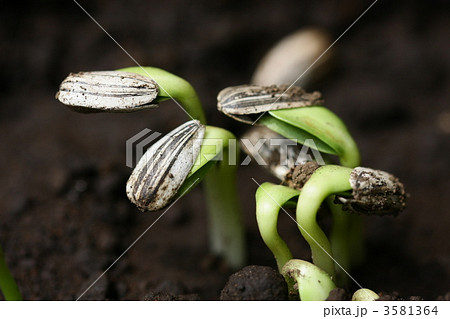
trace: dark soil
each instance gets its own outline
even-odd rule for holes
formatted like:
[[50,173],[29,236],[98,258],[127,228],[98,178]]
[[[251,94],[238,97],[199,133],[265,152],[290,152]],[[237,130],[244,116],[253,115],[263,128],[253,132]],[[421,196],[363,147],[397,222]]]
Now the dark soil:
[[260,266],[250,265],[252,266],[247,266],[230,276],[229,279],[221,293],[220,300],[225,301],[261,301],[268,300],[279,301],[288,300],[288,286],[283,276],[279,272],[268,266]]
[[[73,1],[3,1],[0,6],[0,164],[2,168],[0,190],[0,243],[26,300],[75,300],[117,259],[121,257],[81,299],[86,300],[196,299],[217,301],[231,271],[221,260],[207,254],[206,215],[200,186],[178,202],[122,256],[123,252],[163,213],[142,214],[125,197],[125,183],[131,171],[125,164],[125,141],[144,128],[166,133],[187,119],[173,102],[165,102],[159,108],[145,113],[84,115],[72,112],[54,99],[59,83],[71,72],[115,69],[135,64]],[[410,196],[407,209],[397,217],[367,217],[366,222],[366,263],[352,275],[364,287],[389,294],[395,291],[405,299],[416,295],[432,301],[450,291],[450,243],[448,236],[450,205],[447,194],[450,187],[450,112],[447,104],[450,99],[449,20],[444,1],[400,1],[379,1],[337,42],[335,65],[328,77],[313,88],[322,92],[326,104],[347,123],[360,148],[364,166],[385,170],[399,177]],[[225,87],[247,83],[260,58],[278,39],[302,27],[313,25],[326,28],[335,40],[373,1],[300,1],[296,0],[258,1],[96,1],[79,1],[117,41],[141,64],[161,67],[188,79],[202,96],[210,123],[242,134],[248,127],[216,112],[216,94]],[[251,178],[259,182],[276,181],[258,167],[251,165],[240,168],[239,189],[245,214],[250,264],[275,267],[275,261],[259,236],[256,226],[254,196],[257,186]],[[310,260],[310,254],[296,227],[288,217],[282,216],[280,232],[292,248],[295,258]],[[167,280],[182,288],[168,289]]]
[[315,162],[306,162],[306,163],[298,165],[294,168],[291,174],[288,174],[287,181],[288,181],[287,185],[290,187],[295,188],[301,190],[306,182],[307,182],[312,175],[319,166],[319,164]]

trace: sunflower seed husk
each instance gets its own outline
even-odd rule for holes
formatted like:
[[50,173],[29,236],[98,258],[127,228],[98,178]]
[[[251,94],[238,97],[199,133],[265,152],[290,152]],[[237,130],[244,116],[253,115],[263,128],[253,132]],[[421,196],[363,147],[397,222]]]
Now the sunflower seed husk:
[[89,72],[71,73],[61,84],[56,96],[59,101],[76,111],[81,112],[131,112],[159,106],[151,103],[158,97],[159,89],[157,83],[150,78],[134,73],[118,71],[97,71],[95,72]]
[[153,211],[161,209],[168,205],[172,201],[188,175],[200,151],[205,128],[199,121],[195,120],[186,123],[173,130],[150,147],[139,161],[128,180],[126,190],[128,198],[142,211]]
[[305,92],[302,88],[296,86],[280,85],[265,86],[251,85],[243,85],[225,88],[218,95],[218,110],[227,115],[237,120],[245,123],[252,124],[262,113],[274,110],[296,108],[301,107],[322,105],[321,93],[317,91],[310,93]]
[[407,196],[403,184],[395,176],[383,171],[360,167],[357,167],[351,172],[349,181],[352,188],[352,197],[338,196],[337,200],[343,204],[343,209],[358,213],[383,215],[390,214],[396,214],[402,211],[406,206],[406,200]]
[[292,83],[301,87],[310,87],[324,76],[330,70],[334,53],[331,47],[332,41],[329,33],[322,29],[313,27],[311,28],[303,28],[283,38],[270,49],[260,62],[255,71],[251,83],[259,85],[266,85]]

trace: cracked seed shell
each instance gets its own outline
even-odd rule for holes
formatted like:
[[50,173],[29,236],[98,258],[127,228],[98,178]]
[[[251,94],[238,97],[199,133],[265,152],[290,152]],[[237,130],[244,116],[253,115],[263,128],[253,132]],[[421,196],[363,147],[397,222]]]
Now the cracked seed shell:
[[396,214],[402,211],[406,206],[406,200],[407,196],[403,184],[393,175],[383,171],[361,167],[357,167],[351,172],[349,181],[352,189],[352,197],[338,196],[337,200],[344,205],[342,209],[358,213],[383,215],[392,214]]

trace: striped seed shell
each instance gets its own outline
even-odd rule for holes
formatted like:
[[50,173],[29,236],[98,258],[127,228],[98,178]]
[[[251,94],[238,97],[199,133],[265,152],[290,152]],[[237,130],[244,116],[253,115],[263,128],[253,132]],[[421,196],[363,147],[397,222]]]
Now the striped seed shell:
[[95,72],[89,72],[71,73],[61,84],[56,96],[59,101],[78,112],[131,112],[153,107],[157,107],[157,104],[152,104],[159,92],[158,84],[150,78],[135,73],[116,71],[97,71]]
[[358,213],[383,215],[390,214],[396,214],[402,211],[406,206],[406,200],[407,196],[403,184],[395,176],[383,171],[360,167],[357,167],[351,172],[349,181],[352,188],[352,196],[349,198],[340,196],[337,198],[343,205],[343,209]]
[[196,120],[192,120],[178,127],[166,135],[150,147],[139,161],[132,173],[127,183],[126,190],[128,198],[142,211],[153,211],[161,209],[168,205],[172,201],[188,175],[199,153],[205,131],[205,127]]
[[265,86],[253,85],[242,85],[223,89],[218,95],[218,110],[227,115],[239,121],[246,123],[251,124],[264,112],[281,109],[286,109],[310,106],[322,105],[321,93],[317,91],[310,93],[305,92],[302,88],[296,86],[280,85]]

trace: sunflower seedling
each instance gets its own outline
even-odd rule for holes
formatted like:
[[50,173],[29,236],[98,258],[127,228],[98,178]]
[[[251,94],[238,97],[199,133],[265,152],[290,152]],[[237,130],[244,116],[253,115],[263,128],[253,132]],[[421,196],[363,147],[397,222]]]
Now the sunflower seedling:
[[[286,262],[292,258],[292,254],[284,240],[280,236],[277,231],[278,215],[281,207],[296,207],[296,217],[300,232],[311,248],[313,262],[341,284],[345,283],[346,279],[342,273],[341,268],[334,265],[335,259],[341,267],[347,270],[350,253],[359,253],[347,251],[350,246],[348,231],[340,221],[348,214],[345,210],[360,214],[376,214],[381,215],[396,214],[405,208],[406,195],[403,185],[392,175],[382,171],[358,167],[354,169],[333,165],[319,167],[313,161],[297,166],[294,172],[295,189],[290,187],[268,183],[261,184],[256,193],[256,217],[260,233],[265,243],[274,255],[280,272]],[[323,201],[327,200],[329,204],[333,203],[334,197],[337,204],[329,206],[333,208],[337,207],[340,209],[332,209],[334,226],[332,234],[335,240],[331,243],[316,221],[317,212]]]
[[[299,87],[293,86],[275,86],[242,85],[224,89],[218,95],[218,110],[225,114],[239,121],[250,124],[260,124],[265,126],[287,138],[325,153],[338,156],[342,165],[352,167],[359,165],[360,157],[356,144],[342,121],[332,112],[323,106],[323,101],[320,92],[307,93]],[[315,141],[310,146],[309,141]]]
[[180,104],[191,117],[205,124],[206,120],[200,101],[193,87],[185,80],[173,74],[161,69],[152,67],[131,67],[113,71],[102,71],[71,73],[61,84],[56,96],[59,101],[78,112],[133,112],[156,107],[158,103],[172,98],[179,102]]
[[[218,110],[235,119],[246,123],[263,125],[289,139],[325,154],[338,156],[342,166],[355,167],[359,165],[360,161],[359,149],[341,119],[325,107],[320,92],[308,93],[296,86],[274,85],[270,86],[248,85],[225,88],[218,94]],[[333,245],[338,250],[348,251],[350,250],[358,252],[350,259],[342,260],[342,264],[354,265],[360,263],[363,255],[362,227],[359,216],[341,215],[341,219],[334,224],[349,232],[349,240],[344,243],[338,242]],[[330,209],[335,212],[341,209],[332,202],[329,202]],[[340,232],[338,228],[331,237],[332,241],[340,237],[333,235]],[[349,246],[340,247],[342,243]]]
[[[150,147],[143,156],[133,171],[127,183],[127,194],[130,200],[141,210],[145,212],[158,210],[166,207],[172,202],[185,194],[207,176],[211,174],[219,185],[215,187],[210,183],[206,183],[206,191],[212,208],[209,212],[209,233],[211,248],[213,252],[224,256],[232,267],[240,267],[245,259],[244,232],[240,211],[235,209],[237,204],[235,184],[235,166],[228,165],[228,142],[235,137],[227,131],[216,127],[202,125],[199,121],[193,120],[178,127]],[[221,156],[223,160],[219,162]]]
[[[318,168],[311,176],[301,189],[296,210],[296,217],[301,233],[311,247],[313,263],[334,277],[335,272],[333,254],[329,240],[317,223],[316,216],[319,208],[323,201],[333,195],[337,196],[335,201],[344,205],[342,209],[361,214],[375,214],[379,215],[396,214],[403,210],[406,205],[406,193],[403,186],[395,176],[382,171],[359,167],[354,169],[333,165],[327,165]],[[333,211],[333,218],[337,220],[344,211]],[[345,241],[347,237],[343,231],[337,240]]]
[[[209,210],[210,238],[210,248],[213,253],[224,256],[231,267],[236,268],[245,265],[245,250],[244,233],[235,182],[236,176],[236,166],[229,163],[228,150],[238,153],[236,147],[228,148],[229,140],[234,139],[234,135],[227,131],[216,127],[207,126],[201,103],[193,87],[185,80],[164,70],[151,67],[132,67],[113,71],[87,72],[69,75],[62,83],[56,97],[75,111],[84,112],[130,112],[143,110],[157,106],[159,102],[172,99],[176,100],[195,121],[189,122],[174,130],[148,150],[136,167],[127,183],[127,195],[142,211],[152,211],[165,207],[178,197],[184,194],[204,178],[207,205]],[[221,145],[205,145],[204,141],[218,140]],[[224,161],[211,160],[221,153]]]

